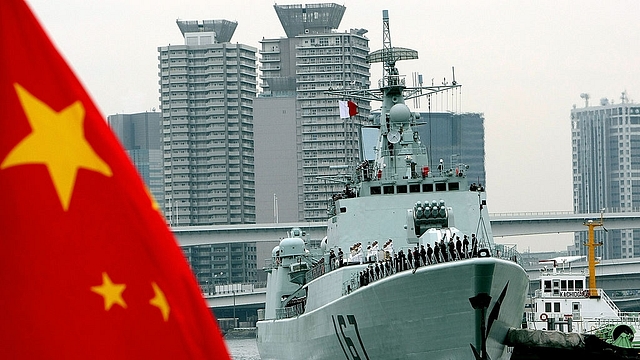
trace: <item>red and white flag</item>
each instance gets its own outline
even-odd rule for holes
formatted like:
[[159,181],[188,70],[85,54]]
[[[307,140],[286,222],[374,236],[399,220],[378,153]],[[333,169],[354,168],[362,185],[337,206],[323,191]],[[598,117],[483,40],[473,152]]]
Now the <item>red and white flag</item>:
[[0,100],[2,107],[0,122],[0,188],[2,203],[0,214],[0,283],[3,289],[0,298],[0,359],[122,359],[230,359],[213,315],[207,308],[191,271],[155,203],[120,144],[86,91],[54,46],[23,0],[1,0],[0,5]]
[[340,117],[344,119],[344,118],[348,118],[356,115],[358,112],[357,104],[350,100],[346,101],[339,101],[339,103]]

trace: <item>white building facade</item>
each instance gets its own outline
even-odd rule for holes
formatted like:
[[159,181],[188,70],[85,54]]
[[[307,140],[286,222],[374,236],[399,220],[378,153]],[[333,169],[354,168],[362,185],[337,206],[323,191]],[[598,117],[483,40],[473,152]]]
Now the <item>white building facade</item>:
[[226,20],[206,20],[202,22],[194,21],[176,21],[185,39],[185,45],[170,45],[158,48],[159,60],[160,93],[164,171],[164,194],[165,216],[170,225],[179,226],[255,223],[255,190],[253,124],[253,101],[256,96],[257,75],[256,70],[256,49],[250,46],[229,43],[237,24]]
[[[598,213],[603,209],[609,212],[628,212],[640,210],[640,104],[630,102],[624,92],[619,103],[614,103],[607,99],[602,99],[599,106],[588,106],[588,95],[582,95],[587,100],[584,108],[574,107],[571,111],[572,133],[573,201],[575,213]],[[597,254],[605,259],[640,257],[640,229],[627,229],[604,232],[596,231],[596,242],[602,241],[604,245],[596,248]],[[576,233],[572,253],[585,255],[587,248],[581,244],[586,243],[586,233]]]
[[[336,30],[346,9],[343,5],[326,3],[301,5],[273,5],[288,37],[261,40],[260,55],[261,85],[262,91],[260,102],[270,109],[267,116],[256,115],[261,128],[269,128],[274,134],[289,134],[284,140],[273,136],[256,141],[256,152],[263,148],[270,151],[277,151],[264,143],[276,140],[285,152],[296,154],[293,161],[288,157],[265,157],[264,171],[259,171],[257,203],[258,210],[258,222],[271,222],[279,218],[278,209],[295,207],[296,211],[278,221],[324,221],[327,217],[327,202],[331,195],[342,190],[344,185],[335,181],[335,177],[348,173],[346,169],[362,160],[360,148],[361,138],[361,126],[365,123],[370,111],[370,103],[353,99],[358,105],[358,115],[347,119],[340,118],[338,101],[344,99],[325,93],[330,90],[347,89],[369,89],[370,67],[366,60],[369,51],[368,40],[364,35],[367,31],[363,29],[353,29],[341,32]],[[270,97],[283,103],[283,112],[275,115],[269,101]],[[295,135],[291,134],[291,126],[295,126]]]

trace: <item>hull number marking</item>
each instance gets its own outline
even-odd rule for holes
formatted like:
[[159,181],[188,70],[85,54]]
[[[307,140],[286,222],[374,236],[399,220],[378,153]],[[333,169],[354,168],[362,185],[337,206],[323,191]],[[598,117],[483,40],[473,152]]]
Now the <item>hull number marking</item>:
[[[369,358],[363,344],[358,328],[357,322],[354,315],[346,315],[346,322],[345,320],[345,316],[341,315],[332,315],[332,319],[336,335],[338,338],[341,347],[347,360],[369,360]],[[354,338],[357,338],[358,345],[354,342]]]

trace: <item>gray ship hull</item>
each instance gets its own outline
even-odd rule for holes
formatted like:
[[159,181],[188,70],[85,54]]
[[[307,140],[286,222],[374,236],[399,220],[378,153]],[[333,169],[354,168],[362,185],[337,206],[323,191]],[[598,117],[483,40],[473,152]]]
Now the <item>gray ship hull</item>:
[[[307,308],[302,315],[285,319],[268,319],[258,322],[258,349],[263,360],[312,359],[474,359],[473,347],[480,353],[482,346],[482,311],[473,309],[469,299],[481,293],[488,293],[492,298],[485,312],[485,323],[487,327],[486,350],[491,359],[509,358],[509,353],[503,344],[508,329],[521,324],[528,279],[524,271],[515,263],[494,258],[477,258],[421,267],[414,273],[409,270],[388,276],[340,296],[314,309]],[[308,299],[312,305],[314,296],[324,297],[326,293],[335,295],[335,287],[343,287],[342,283],[335,281],[341,271],[356,273],[366,265],[343,267],[316,279],[308,285]]]

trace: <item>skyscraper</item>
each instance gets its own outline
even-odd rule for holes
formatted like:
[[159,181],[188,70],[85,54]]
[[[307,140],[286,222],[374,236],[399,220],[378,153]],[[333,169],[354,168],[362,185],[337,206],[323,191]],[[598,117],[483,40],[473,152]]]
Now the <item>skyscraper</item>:
[[[637,211],[640,206],[640,104],[630,102],[623,91],[620,103],[614,103],[607,99],[602,99],[599,106],[588,106],[588,94],[581,95],[585,100],[585,107],[571,109],[572,139],[573,196],[575,213],[598,213],[602,211],[624,212]],[[627,229],[604,232],[596,232],[596,242],[602,241],[604,246],[596,247],[596,254],[606,259],[625,258],[640,256],[640,229]],[[586,232],[575,233],[575,244],[571,252],[577,255],[586,255],[587,249],[582,244],[586,242]]]
[[422,141],[425,145],[430,158],[430,162],[434,168],[441,158],[448,165],[454,166],[460,163],[468,165],[470,169],[464,170],[470,183],[482,184],[486,188],[485,156],[484,141],[484,115],[479,113],[465,113],[459,114],[448,112],[429,113],[420,112],[422,125],[416,127]]
[[117,114],[108,116],[107,121],[113,132],[117,135],[133,163],[150,191],[163,211],[164,197],[163,163],[161,145],[160,112],[142,112],[144,113],[126,114]]
[[164,170],[164,187],[165,215],[172,226],[255,223],[255,191],[253,137],[253,101],[256,95],[256,49],[250,46],[229,43],[238,23],[225,20],[205,20],[201,21],[176,21],[184,37],[185,44],[159,47],[160,92]]
[[349,119],[340,119],[338,100],[346,100],[325,93],[330,90],[369,88],[368,40],[364,35],[368,30],[357,29],[341,32],[336,31],[346,8],[339,4],[273,5],[286,34],[286,38],[265,39],[261,41],[261,85],[263,93],[256,101],[256,141],[256,202],[258,222],[322,221],[326,219],[327,199],[344,187],[334,179],[345,173],[346,167],[361,161],[360,144],[360,128],[370,112],[369,102],[355,100],[359,114]]

